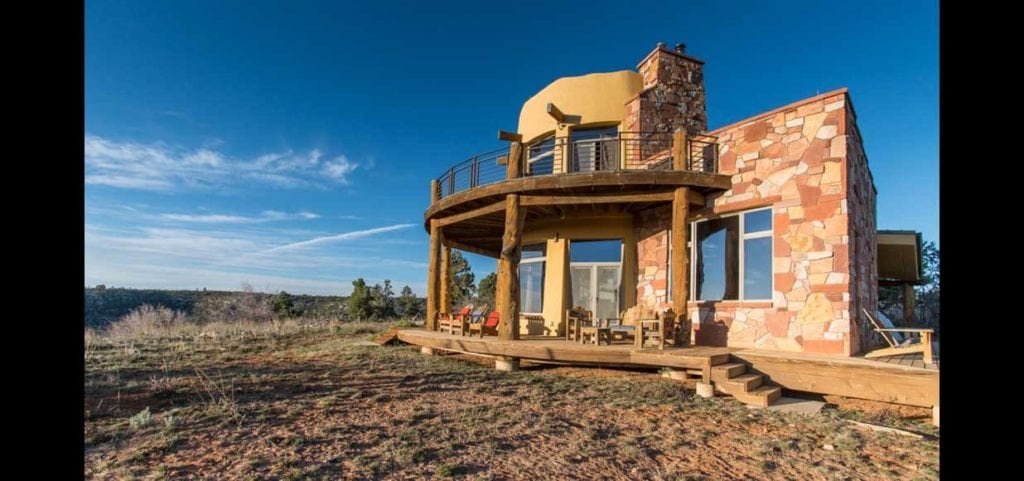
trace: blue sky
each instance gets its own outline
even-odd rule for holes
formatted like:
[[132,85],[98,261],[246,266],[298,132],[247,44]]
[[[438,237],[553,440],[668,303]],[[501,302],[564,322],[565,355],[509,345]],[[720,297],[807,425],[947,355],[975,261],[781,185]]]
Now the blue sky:
[[[428,180],[471,154],[499,147],[496,130],[516,130],[521,103],[548,83],[562,76],[630,69],[659,42],[687,44],[689,53],[704,59],[710,129],[837,87],[849,87],[878,192],[879,228],[920,230],[926,240],[938,240],[938,2],[859,2],[855,7],[837,2],[674,2],[641,6],[626,2],[563,2],[464,3],[199,1],[125,2],[91,0],[85,4],[85,283],[133,287],[237,289],[246,281],[258,290],[345,295],[356,277],[424,292],[428,240],[421,217],[429,201]],[[468,255],[478,278],[495,269],[493,259]]]

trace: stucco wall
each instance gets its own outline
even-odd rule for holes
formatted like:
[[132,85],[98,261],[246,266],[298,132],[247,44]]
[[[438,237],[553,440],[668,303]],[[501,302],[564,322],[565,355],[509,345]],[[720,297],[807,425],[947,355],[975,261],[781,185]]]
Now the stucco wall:
[[[597,124],[620,125],[626,115],[626,102],[642,90],[643,78],[638,72],[626,70],[616,72],[591,74],[580,76],[559,78],[547,86],[524,103],[519,116],[518,133],[522,134],[524,142],[529,142],[541,136],[555,132],[558,128],[557,121],[546,112],[547,103],[554,103],[564,114],[580,116],[580,124],[593,125]],[[562,137],[568,132],[561,132]]]

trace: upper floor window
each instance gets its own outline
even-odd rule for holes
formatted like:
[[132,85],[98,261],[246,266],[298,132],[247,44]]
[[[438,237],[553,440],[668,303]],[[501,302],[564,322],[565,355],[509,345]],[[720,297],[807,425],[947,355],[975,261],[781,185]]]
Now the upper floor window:
[[619,147],[617,127],[607,127],[584,129],[574,129],[570,133],[571,172],[583,172],[609,170],[616,170],[619,165]]
[[691,230],[695,237],[693,249],[693,276],[694,300],[771,300],[773,287],[772,258],[772,208],[737,213],[719,218],[695,222]]
[[527,147],[527,175],[544,175],[553,173],[553,165],[555,141],[554,134],[535,141]]

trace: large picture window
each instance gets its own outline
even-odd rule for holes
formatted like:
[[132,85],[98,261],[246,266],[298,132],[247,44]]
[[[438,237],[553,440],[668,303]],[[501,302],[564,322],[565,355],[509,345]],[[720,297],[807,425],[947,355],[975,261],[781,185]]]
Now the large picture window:
[[695,300],[771,300],[773,283],[772,268],[772,209],[768,208],[750,211],[694,223],[691,230],[694,234],[693,257],[693,295]]
[[571,305],[583,307],[593,312],[598,319],[605,319],[618,317],[622,302],[621,271],[622,248],[623,243],[620,238],[610,240],[572,240],[569,247],[571,276]]
[[523,245],[521,249],[521,259],[519,267],[520,283],[520,308],[523,313],[540,314],[543,309],[543,291],[546,254],[546,244],[540,243],[538,244]]

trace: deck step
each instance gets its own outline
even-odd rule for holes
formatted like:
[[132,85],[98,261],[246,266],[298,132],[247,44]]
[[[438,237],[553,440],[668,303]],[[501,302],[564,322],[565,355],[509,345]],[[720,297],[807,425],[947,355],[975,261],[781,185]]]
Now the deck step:
[[762,385],[764,377],[759,374],[744,374],[729,379],[725,382],[739,386],[743,393],[748,393],[754,389]]
[[768,406],[781,397],[781,388],[776,386],[761,386],[747,393],[732,393],[734,397],[744,403],[764,407]]
[[711,373],[712,381],[721,382],[743,374],[746,372],[746,365],[742,363],[728,363],[719,365],[712,366]]

